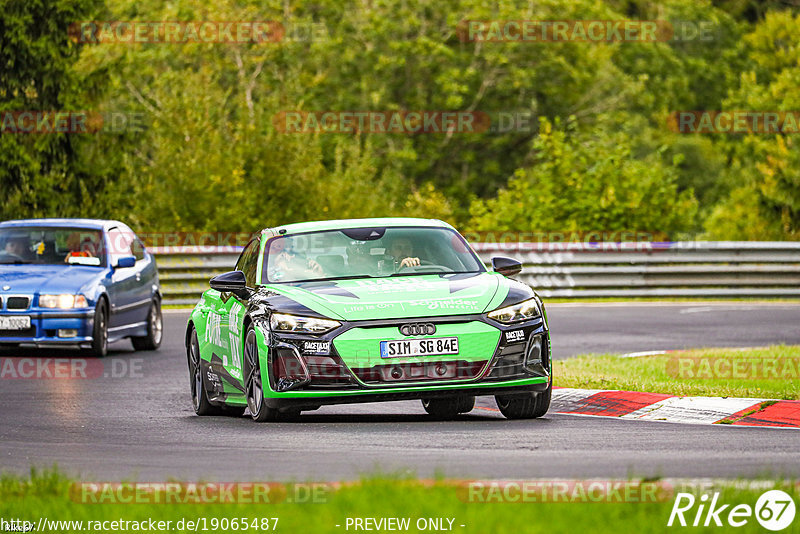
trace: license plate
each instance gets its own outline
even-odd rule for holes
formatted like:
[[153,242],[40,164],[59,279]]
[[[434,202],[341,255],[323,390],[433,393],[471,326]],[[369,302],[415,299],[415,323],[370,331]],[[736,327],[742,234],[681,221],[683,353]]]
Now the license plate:
[[0,330],[24,330],[30,328],[30,316],[0,316]]
[[429,356],[453,354],[457,354],[459,350],[457,337],[416,339],[380,341],[380,354],[382,358],[406,357],[411,356]]

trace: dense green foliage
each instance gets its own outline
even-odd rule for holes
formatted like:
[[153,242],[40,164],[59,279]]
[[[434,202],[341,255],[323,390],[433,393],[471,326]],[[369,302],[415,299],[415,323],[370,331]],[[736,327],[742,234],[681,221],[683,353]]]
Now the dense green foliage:
[[[680,110],[800,110],[800,18],[789,3],[691,0],[549,0],[532,3],[467,1],[456,4],[410,0],[222,1],[90,0],[2,0],[0,14],[0,110],[89,109],[126,115],[129,128],[115,133],[30,135],[0,134],[0,190],[3,196],[2,218],[48,215],[114,216],[144,231],[206,230],[248,231],[271,224],[327,218],[399,215],[440,217],[468,230],[583,231],[632,230],[666,233],[673,238],[701,232],[715,239],[800,239],[800,147],[790,134],[679,134],[668,128],[669,113]],[[535,118],[530,128],[501,132],[443,134],[439,133],[283,133],[273,124],[277,113],[294,110],[313,111],[453,110],[527,114]],[[460,20],[685,20],[708,31],[704,36],[660,42],[465,42],[458,37]],[[111,43],[80,45],[68,37],[69,23],[87,20],[192,21],[278,20],[288,29],[283,41],[263,43]]]

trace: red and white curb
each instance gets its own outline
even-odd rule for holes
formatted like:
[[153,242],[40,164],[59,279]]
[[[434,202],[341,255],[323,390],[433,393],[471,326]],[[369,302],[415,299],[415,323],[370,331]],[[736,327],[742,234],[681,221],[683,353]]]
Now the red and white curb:
[[772,400],[768,399],[676,396],[664,394],[609,390],[596,390],[565,388],[553,388],[550,412],[563,414],[613,417],[628,419],[693,424],[720,424],[736,426],[746,426],[800,428],[800,401]]

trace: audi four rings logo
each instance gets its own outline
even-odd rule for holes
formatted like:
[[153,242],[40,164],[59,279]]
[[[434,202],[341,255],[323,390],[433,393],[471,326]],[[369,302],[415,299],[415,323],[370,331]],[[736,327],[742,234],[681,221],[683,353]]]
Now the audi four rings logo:
[[425,335],[431,335],[436,333],[436,326],[431,323],[414,323],[412,324],[407,324],[400,327],[400,331],[402,335],[406,336]]

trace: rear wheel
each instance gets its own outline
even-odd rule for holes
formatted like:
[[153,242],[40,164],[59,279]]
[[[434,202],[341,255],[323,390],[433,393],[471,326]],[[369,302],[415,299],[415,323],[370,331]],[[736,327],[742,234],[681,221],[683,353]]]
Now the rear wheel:
[[108,316],[107,307],[105,299],[99,298],[95,308],[92,344],[89,352],[92,356],[99,357],[103,357],[107,355],[108,347]]
[[257,422],[276,421],[279,417],[279,411],[269,407],[264,400],[263,387],[259,358],[258,345],[255,331],[252,325],[248,328],[244,346],[246,382],[246,391],[247,403],[252,419]]
[[550,406],[552,390],[552,378],[546,390],[539,392],[534,392],[522,395],[509,395],[507,396],[499,395],[495,397],[498,408],[505,417],[509,419],[524,419],[539,418],[546,414]]
[[461,413],[466,413],[470,411],[474,408],[475,400],[475,396],[461,396],[457,397],[451,397],[427,399],[422,399],[422,404],[427,413],[437,418],[452,418]]
[[157,297],[152,300],[147,318],[147,336],[133,337],[131,339],[134,349],[138,351],[147,350],[157,350],[160,346],[163,335],[163,320],[160,301]]

